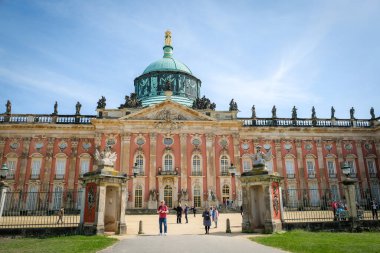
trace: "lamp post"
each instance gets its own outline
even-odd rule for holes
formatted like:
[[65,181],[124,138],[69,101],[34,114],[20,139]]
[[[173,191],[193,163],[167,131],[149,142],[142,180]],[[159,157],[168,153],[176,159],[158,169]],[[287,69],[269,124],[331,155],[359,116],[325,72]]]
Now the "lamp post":
[[347,162],[345,162],[342,167],[342,171],[345,176],[345,178],[342,182],[345,187],[344,189],[345,191],[346,199],[349,211],[350,211],[350,219],[356,219],[357,217],[357,212],[355,196],[355,186],[356,180],[349,177],[351,170],[351,168]]

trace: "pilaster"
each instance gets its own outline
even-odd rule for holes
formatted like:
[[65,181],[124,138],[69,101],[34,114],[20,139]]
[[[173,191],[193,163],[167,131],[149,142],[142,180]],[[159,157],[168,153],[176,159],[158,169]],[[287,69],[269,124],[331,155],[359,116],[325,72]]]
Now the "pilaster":
[[[187,170],[187,139],[188,135],[186,134],[180,134],[180,138],[181,156],[181,188],[186,189],[187,187],[187,181],[188,177]],[[180,188],[179,190],[181,190]]]
[[[156,142],[157,138],[157,134],[155,133],[150,133],[150,162],[149,166],[150,166],[149,185],[149,189],[153,189],[157,190],[158,186],[156,184],[156,175],[157,171],[156,164],[156,148],[157,144]],[[161,198],[164,195],[160,195]]]
[[130,165],[130,160],[129,162],[130,156],[130,148],[131,134],[129,133],[124,133],[121,137],[121,142],[122,140],[121,147],[121,172],[126,173],[128,174],[128,170]]
[[209,189],[216,189],[216,181],[215,160],[215,155],[214,157],[215,151],[215,135],[213,134],[206,134],[206,151],[207,167],[206,171],[207,171],[206,177],[207,182],[206,186],[203,187],[203,190],[206,191]]

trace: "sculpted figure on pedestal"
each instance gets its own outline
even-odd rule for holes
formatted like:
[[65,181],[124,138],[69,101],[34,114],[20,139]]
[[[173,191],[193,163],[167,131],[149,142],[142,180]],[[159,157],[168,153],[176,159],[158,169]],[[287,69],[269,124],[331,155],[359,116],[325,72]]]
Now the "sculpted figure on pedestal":
[[95,152],[95,160],[97,161],[98,165],[101,165],[113,167],[115,162],[117,158],[117,154],[116,152],[112,152],[111,148],[108,146],[102,151],[100,153],[98,147]]

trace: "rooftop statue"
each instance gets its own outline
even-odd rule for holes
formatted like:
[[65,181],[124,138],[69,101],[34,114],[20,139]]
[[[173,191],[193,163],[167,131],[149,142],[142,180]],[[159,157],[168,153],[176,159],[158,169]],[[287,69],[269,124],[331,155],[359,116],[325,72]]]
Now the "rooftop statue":
[[256,118],[256,114],[255,105],[253,105],[251,109],[252,113],[252,118]]
[[232,99],[229,105],[229,111],[237,111],[238,109],[237,103],[233,100],[235,99]]
[[210,99],[209,99],[204,96],[201,98],[196,98],[196,99],[193,103],[192,108],[195,109],[202,109],[200,110],[208,109],[215,110],[216,106],[216,104],[215,103],[211,103]]
[[331,118],[335,118],[335,110],[333,106],[331,108]]
[[58,113],[58,105],[57,101],[55,101],[53,115],[57,115]]
[[354,115],[355,111],[354,107],[353,106],[350,110],[350,119],[355,119]]
[[312,113],[311,118],[314,119],[316,118],[316,113],[314,105],[312,108]]
[[276,111],[276,106],[274,105],[272,109],[272,116],[273,120],[275,118],[277,118]]
[[76,105],[76,115],[80,115],[81,106],[82,106],[79,101],[78,101]]
[[106,106],[106,98],[103,96],[98,100],[97,105],[97,109],[104,109]]
[[12,104],[11,104],[10,100],[7,100],[6,107],[6,114],[11,114],[11,108]]
[[272,154],[271,149],[268,150],[266,154],[261,150],[261,146],[259,145],[257,146],[256,147],[256,153],[252,155],[253,168],[255,169],[256,168],[265,167],[266,161],[270,161],[272,158]]
[[117,153],[112,151],[110,146],[108,146],[102,151],[100,153],[98,147],[95,152],[95,160],[96,160],[98,165],[108,166],[113,167],[115,162],[117,158]]
[[297,119],[297,108],[294,106],[292,110],[292,119]]
[[376,118],[375,114],[374,109],[375,108],[371,107],[370,112],[371,118],[372,120]]
[[130,96],[126,95],[125,98],[125,103],[120,105],[119,108],[119,109],[126,108],[132,108],[141,107],[142,103],[141,102],[138,98],[136,93],[131,93]]
[[165,46],[171,46],[172,44],[171,35],[171,31],[167,30],[165,33]]

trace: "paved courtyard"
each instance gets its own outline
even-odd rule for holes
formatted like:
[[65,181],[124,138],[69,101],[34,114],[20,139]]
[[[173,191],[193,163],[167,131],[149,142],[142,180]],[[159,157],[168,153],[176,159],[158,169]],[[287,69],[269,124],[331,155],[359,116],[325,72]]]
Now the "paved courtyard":
[[[127,221],[127,235],[123,236],[116,236],[120,241],[114,245],[104,250],[99,253],[122,253],[126,252],[147,253],[154,253],[160,251],[164,251],[165,253],[210,252],[225,253],[229,252],[250,253],[254,252],[267,253],[282,253],[286,252],[258,244],[247,239],[251,235],[241,234],[241,224],[242,218],[240,214],[234,213],[230,214],[220,214],[218,228],[214,228],[214,223],[210,230],[210,235],[205,235],[201,214],[197,214],[196,217],[189,215],[189,223],[186,224],[183,216],[182,224],[176,224],[176,216],[172,214],[168,215],[168,236],[159,236],[158,223],[158,215],[129,215],[126,217]],[[225,234],[226,226],[226,218],[230,219],[232,234]],[[138,235],[139,220],[143,220],[143,235]]]

